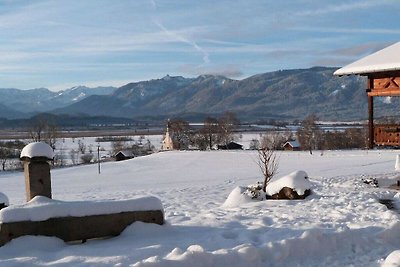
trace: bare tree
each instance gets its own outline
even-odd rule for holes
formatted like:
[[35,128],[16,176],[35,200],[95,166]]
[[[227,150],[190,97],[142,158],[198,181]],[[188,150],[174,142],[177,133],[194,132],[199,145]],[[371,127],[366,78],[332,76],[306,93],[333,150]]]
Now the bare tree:
[[297,132],[297,135],[302,148],[306,149],[310,151],[310,154],[312,154],[312,150],[315,149],[321,148],[322,143],[321,140],[322,132],[320,128],[316,123],[317,119],[319,118],[315,115],[310,115],[303,120],[300,127]]
[[279,163],[276,155],[275,150],[274,150],[267,146],[265,146],[258,150],[258,154],[259,158],[258,164],[263,174],[264,178],[262,189],[265,193],[266,192],[266,188],[272,178],[276,173],[278,169]]
[[268,132],[264,135],[262,136],[261,141],[261,147],[265,147],[267,146],[275,150],[282,150],[284,145],[287,141],[292,139],[293,135],[290,131],[281,132],[277,129],[273,129],[275,130]]
[[260,146],[260,143],[258,139],[253,139],[250,141],[249,148],[251,150],[258,150]]
[[25,146],[25,143],[18,140],[13,140],[15,141],[1,141],[0,144],[0,162],[2,170],[4,171],[6,170],[6,166],[8,161],[12,161],[10,165],[12,165],[13,158],[14,159],[20,158],[19,157],[21,149]]
[[82,163],[87,164],[89,164],[92,160],[94,156],[94,155],[89,153],[87,154],[83,154],[81,157],[81,159]]
[[45,119],[41,118],[37,118],[37,119],[33,121],[30,128],[29,129],[29,133],[33,142],[39,142],[43,140],[43,135],[45,130],[47,126],[47,122]]
[[77,164],[77,160],[79,159],[77,159],[79,151],[74,149],[71,149],[70,152],[70,158],[72,162],[72,166],[73,165]]
[[200,132],[204,137],[205,140],[207,140],[208,146],[210,150],[212,149],[213,145],[219,142],[219,128],[218,121],[216,118],[208,117],[204,120],[204,124],[203,127]]
[[120,151],[128,149],[128,145],[127,145],[126,141],[117,140],[119,141],[115,141],[111,142],[112,149],[112,153],[115,154],[119,152]]
[[57,139],[59,138],[60,133],[58,128],[57,125],[49,123],[47,123],[47,127],[45,132],[44,135],[45,139],[44,141],[51,146],[54,151],[56,148]]
[[190,144],[191,130],[189,123],[187,121],[180,119],[173,119],[169,121],[169,129],[171,132],[171,136],[173,143],[174,148],[178,149],[188,149]]
[[0,147],[0,161],[2,168],[2,169],[4,172],[6,168],[5,168],[7,160],[12,156],[12,154],[9,148],[4,147]]
[[86,149],[87,147],[85,143],[81,140],[78,140],[78,151],[83,155],[86,153]]
[[47,119],[40,116],[38,118],[34,119],[29,129],[29,133],[33,142],[38,142],[42,141],[45,142],[51,146],[54,151],[56,147],[57,138],[59,137],[59,132],[58,127],[54,124],[50,123]]
[[222,116],[218,121],[219,130],[218,132],[220,136],[219,138],[222,143],[226,145],[234,140],[233,132],[235,128],[239,123],[239,121],[234,112],[225,112]]

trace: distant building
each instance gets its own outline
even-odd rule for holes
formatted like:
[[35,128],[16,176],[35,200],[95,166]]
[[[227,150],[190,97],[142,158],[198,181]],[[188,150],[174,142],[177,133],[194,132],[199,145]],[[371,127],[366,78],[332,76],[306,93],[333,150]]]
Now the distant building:
[[167,127],[165,135],[165,137],[162,143],[162,147],[161,150],[166,151],[172,150],[174,149],[173,144],[173,142],[169,132],[169,121],[168,119]]
[[226,145],[218,145],[217,148],[219,150],[239,150],[243,149],[243,146],[239,144],[234,142],[231,142]]
[[116,161],[120,161],[134,158],[135,156],[133,152],[128,150],[122,150],[117,153],[116,153],[114,157],[115,157]]
[[301,146],[299,142],[297,141],[290,141],[286,142],[283,146],[284,150],[293,151],[297,151],[301,150]]

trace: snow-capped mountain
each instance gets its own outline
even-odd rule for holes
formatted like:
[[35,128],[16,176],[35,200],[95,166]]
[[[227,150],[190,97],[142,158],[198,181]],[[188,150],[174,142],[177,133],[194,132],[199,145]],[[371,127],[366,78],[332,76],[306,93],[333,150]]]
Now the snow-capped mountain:
[[[271,118],[280,119],[301,119],[312,113],[326,119],[360,119],[366,116],[365,86],[366,80],[357,76],[349,77],[337,77],[332,75],[335,68],[314,67],[316,68],[278,71],[256,75],[242,80],[233,80],[222,76],[208,75],[202,75],[196,78],[190,78],[165,76],[164,78],[128,84],[119,88],[112,94],[108,96],[92,96],[61,109],[56,110],[57,113],[81,113],[95,115],[104,115],[133,118],[138,117],[172,117],[176,116],[185,117],[201,114],[197,117],[220,114],[226,111],[236,112],[241,119],[252,120]],[[103,109],[96,109],[99,105]]]
[[[284,119],[289,120],[302,119],[308,115],[315,114],[321,119],[330,120],[358,120],[367,118],[367,108],[366,81],[365,77],[353,76],[336,77],[332,75],[336,68],[316,67],[307,69],[284,70],[260,74],[241,80],[234,80],[226,77],[213,75],[202,75],[195,78],[186,78],[179,76],[166,76],[159,79],[130,83],[119,88],[106,87],[90,88],[82,86],[75,87],[59,92],[52,92],[46,89],[23,90],[9,89],[0,89],[0,104],[32,116],[32,112],[39,111],[51,112],[55,114],[85,114],[89,116],[104,116],[130,118],[162,119],[175,117],[188,118],[200,120],[206,116],[217,116],[226,111],[235,112],[241,119],[251,121],[270,119]],[[376,117],[388,114],[397,115],[399,99],[395,98],[390,101],[376,101]],[[0,117],[11,117],[6,113],[1,113]]]
[[[111,87],[104,87],[90,88],[83,86],[72,87],[72,88],[56,92],[51,91],[45,88],[32,89],[28,90],[12,89],[0,89],[0,104],[9,109],[9,112],[0,112],[0,117],[10,118],[27,117],[23,113],[30,115],[36,112],[46,112],[58,108],[64,107],[81,100],[92,95],[107,95],[112,93],[117,88]],[[18,113],[18,115],[13,115],[14,111]]]

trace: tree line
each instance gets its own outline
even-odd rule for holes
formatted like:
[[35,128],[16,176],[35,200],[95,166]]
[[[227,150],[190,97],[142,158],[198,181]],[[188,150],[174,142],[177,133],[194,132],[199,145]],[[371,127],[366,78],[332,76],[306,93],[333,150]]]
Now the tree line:
[[187,121],[178,118],[172,119],[168,122],[169,131],[170,131],[174,149],[185,150],[193,147],[202,150],[213,149],[215,145],[226,145],[233,141],[234,141],[234,130],[240,124],[239,120],[233,112],[227,112],[218,118],[212,117],[206,117],[203,121],[200,128],[191,126]]
[[[260,135],[260,139],[251,140],[249,149],[257,150],[266,147],[275,150],[283,149],[283,144],[290,140],[298,139],[303,150],[307,150],[311,153],[315,150],[349,149],[354,148],[366,148],[366,128],[350,128],[338,131],[334,130],[323,130],[317,123],[319,118],[312,114],[301,121],[297,131],[269,131],[268,134]],[[192,148],[202,150],[213,149],[218,145],[226,145],[235,140],[235,133],[240,122],[234,113],[227,112],[218,117],[206,117],[201,124],[195,126],[180,118],[171,119],[168,123],[173,144],[175,149],[183,150]],[[78,140],[75,147],[68,147],[69,151],[57,146],[62,146],[60,131],[55,124],[45,120],[39,119],[33,121],[29,130],[31,141],[42,141],[48,143],[53,149],[58,151],[54,160],[54,165],[63,166],[67,157],[71,160],[73,165],[81,163],[90,163],[98,158],[95,152],[98,148],[91,145],[86,145],[83,140]],[[115,153],[121,150],[128,150],[137,155],[144,155],[152,153],[156,150],[149,140],[142,136],[135,139],[131,137],[106,137],[96,139],[97,142],[111,142],[111,153]],[[0,141],[0,164],[1,170],[21,168],[21,164],[17,161],[22,148],[26,145],[24,141]]]
[[367,148],[367,134],[366,127],[358,128],[349,128],[342,130],[322,130],[320,126],[317,124],[318,118],[316,115],[310,115],[304,119],[301,123],[296,135],[300,144],[302,149],[310,151],[311,155],[313,150],[323,150],[342,149]]

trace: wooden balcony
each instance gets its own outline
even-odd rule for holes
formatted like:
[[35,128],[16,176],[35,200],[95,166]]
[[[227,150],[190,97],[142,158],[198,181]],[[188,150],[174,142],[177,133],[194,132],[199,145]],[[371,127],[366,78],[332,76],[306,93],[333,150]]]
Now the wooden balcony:
[[375,125],[374,128],[374,144],[378,146],[387,146],[400,147],[400,125]]

